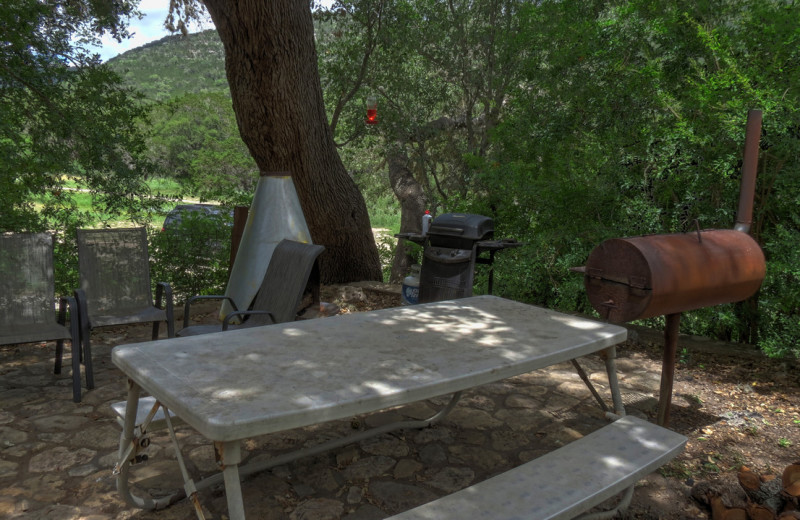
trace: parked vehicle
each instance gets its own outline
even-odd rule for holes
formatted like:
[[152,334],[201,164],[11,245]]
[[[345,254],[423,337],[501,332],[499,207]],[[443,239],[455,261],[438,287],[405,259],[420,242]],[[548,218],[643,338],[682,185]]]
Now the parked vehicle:
[[167,214],[162,227],[162,231],[175,229],[179,229],[184,221],[194,219],[206,221],[217,222],[221,225],[232,226],[233,211],[226,213],[220,205],[196,203],[198,204],[184,204],[178,205]]
[[230,244],[233,219],[233,211],[218,205],[199,204],[182,204],[177,206],[166,215],[162,228],[162,232],[171,244],[192,251],[200,257],[207,257],[209,253],[213,255],[227,248]]

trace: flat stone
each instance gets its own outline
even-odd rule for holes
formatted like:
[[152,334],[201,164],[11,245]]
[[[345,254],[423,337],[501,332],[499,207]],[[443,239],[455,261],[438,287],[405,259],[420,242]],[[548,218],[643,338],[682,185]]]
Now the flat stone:
[[544,425],[552,424],[553,416],[541,409],[516,409],[512,410],[504,409],[497,412],[495,417],[512,430],[525,432],[539,429]]
[[486,440],[486,434],[484,431],[472,430],[464,430],[459,432],[457,438],[455,442],[460,443],[471,445],[476,445],[480,446],[485,444]]
[[473,470],[467,467],[447,467],[435,474],[431,479],[427,481],[427,484],[443,491],[447,493],[451,493],[466,487],[474,480],[475,474]]
[[404,479],[409,478],[418,473],[422,469],[424,468],[423,464],[413,459],[403,459],[398,462],[394,469],[393,476],[397,479]]
[[100,424],[91,426],[91,435],[88,435],[83,432],[74,435],[71,441],[72,445],[78,447],[86,447],[99,450],[112,449],[119,446],[121,430],[116,426],[112,424]]
[[384,474],[390,470],[397,463],[394,459],[384,456],[372,456],[360,460],[343,470],[343,475],[348,481],[353,480],[362,480],[374,478]]
[[0,449],[8,448],[25,442],[28,440],[29,434],[26,432],[9,427],[4,426],[0,426]]
[[343,479],[339,473],[332,470],[324,461],[306,466],[298,467],[296,474],[295,479],[310,486],[314,489],[329,492],[338,489],[343,483]]
[[342,520],[382,520],[386,518],[386,513],[380,509],[370,504],[366,504],[361,506],[353,512],[349,513],[342,517]]
[[359,450],[354,447],[349,447],[336,454],[336,462],[339,467],[343,467],[348,466],[352,464],[359,459]]
[[517,394],[512,394],[506,398],[504,405],[510,408],[541,408],[541,402],[528,396]]
[[59,445],[58,447],[45,451],[34,456],[30,459],[29,466],[29,471],[33,473],[59,472],[78,465],[88,464],[94,457],[96,452],[87,448],[71,449]]
[[462,398],[459,404],[486,411],[491,411],[496,409],[496,404],[494,400],[484,395],[472,395],[466,398]]
[[[591,396],[590,390],[583,381],[570,381],[566,382],[563,382],[556,387],[556,391],[576,397],[581,398],[585,398]],[[607,388],[607,381],[603,380],[602,382],[593,383],[599,393],[603,388]],[[602,386],[604,382],[606,386]]]
[[509,467],[507,459],[496,452],[482,447],[478,447],[458,445],[449,446],[450,458],[451,462],[459,463],[487,471],[497,472],[498,470]]
[[409,448],[407,444],[399,439],[392,436],[384,435],[379,437],[365,440],[360,444],[363,451],[372,455],[381,455],[395,458],[407,456],[409,452]]
[[338,520],[344,511],[343,504],[338,500],[323,498],[314,498],[301,503],[297,507],[289,516],[290,520]]
[[424,429],[422,430],[414,436],[414,443],[423,444],[433,442],[442,442],[448,444],[453,442],[453,434],[451,429],[446,427],[437,425],[433,427]]
[[416,402],[402,407],[400,411],[403,415],[411,419],[418,420],[424,420],[434,415],[439,410],[429,405],[427,402]]
[[[48,432],[38,434],[38,438],[42,441],[51,444],[65,444],[66,439],[68,439],[70,435],[68,432],[58,432],[56,433]],[[79,434],[85,437],[87,436],[84,434]]]
[[511,430],[498,430],[491,432],[491,448],[498,451],[509,451],[518,449],[524,447],[529,446],[533,440],[533,436],[523,432]]
[[486,411],[460,407],[458,407],[444,420],[449,424],[456,424],[463,428],[468,428],[481,430],[485,430],[500,426],[502,423]]
[[355,486],[351,486],[348,490],[346,499],[347,503],[352,505],[360,503],[363,497],[363,492],[362,488]]
[[447,453],[443,446],[439,444],[429,444],[422,447],[419,452],[419,458],[422,464],[429,466],[435,466],[447,462]]
[[194,448],[189,452],[188,457],[199,471],[211,473],[219,471],[220,468],[216,460],[213,446],[206,444]]
[[379,506],[391,514],[395,514],[412,508],[431,501],[439,497],[436,494],[422,487],[391,481],[375,481],[370,483],[369,489],[370,493],[377,502]]
[[35,453],[47,448],[48,444],[41,442],[27,442],[24,443],[4,448],[2,452],[4,456],[17,457],[23,457],[32,453]]
[[527,385],[517,389],[518,392],[526,395],[532,397],[541,397],[548,393],[549,390],[547,386],[539,385]]
[[43,417],[33,421],[37,429],[44,432],[54,432],[72,430],[83,430],[83,425],[89,421],[87,417],[75,415],[54,415],[52,416]]
[[67,496],[67,492],[63,489],[64,481],[58,473],[52,472],[34,476],[23,481],[21,486],[28,491],[25,498],[43,504],[50,504],[57,503]]
[[91,474],[95,472],[98,468],[92,464],[87,464],[85,465],[79,466],[72,468],[68,471],[69,476],[76,477],[83,477]]
[[10,477],[16,475],[19,467],[19,463],[11,461],[0,460],[0,478],[6,477]]

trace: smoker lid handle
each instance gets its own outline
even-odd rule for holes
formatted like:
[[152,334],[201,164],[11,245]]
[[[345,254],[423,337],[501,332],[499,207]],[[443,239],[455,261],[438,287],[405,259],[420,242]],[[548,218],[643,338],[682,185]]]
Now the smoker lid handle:
[[446,227],[442,227],[434,225],[430,225],[428,232],[430,234],[462,235],[464,234],[464,228]]

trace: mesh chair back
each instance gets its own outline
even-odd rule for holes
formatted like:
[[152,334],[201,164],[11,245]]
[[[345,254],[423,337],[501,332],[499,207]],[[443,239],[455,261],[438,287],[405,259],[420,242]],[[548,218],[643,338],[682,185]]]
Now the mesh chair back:
[[[324,250],[323,246],[311,244],[306,244],[289,240],[282,240],[276,247],[274,251],[260,289],[254,301],[253,310],[270,311],[274,316],[276,324],[294,320],[308,282],[315,270],[318,276],[317,258]],[[252,315],[247,321],[247,326],[267,325],[273,323],[267,315]]]
[[53,237],[47,233],[21,233],[17,234],[0,235],[0,309],[0,327],[9,330],[19,325],[50,324],[55,323],[55,307],[53,261]]
[[131,228],[127,229],[81,229],[77,230],[80,279],[80,285],[87,295],[88,315],[93,316],[119,316],[135,314],[145,309],[153,306],[146,230],[142,228]]

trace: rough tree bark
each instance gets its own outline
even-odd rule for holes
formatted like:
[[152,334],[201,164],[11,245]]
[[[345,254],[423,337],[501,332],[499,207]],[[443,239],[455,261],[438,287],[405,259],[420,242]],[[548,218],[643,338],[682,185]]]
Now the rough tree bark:
[[224,45],[226,72],[241,136],[261,171],[291,171],[313,241],[327,248],[321,259],[322,282],[326,283],[381,279],[380,262],[363,197],[341,163],[327,121],[317,66],[312,16],[308,0],[203,0]]
[[[390,184],[395,195],[401,205],[401,232],[421,234],[421,218],[425,210],[426,200],[423,188],[416,180],[408,166],[409,160],[402,143],[387,152],[388,169]],[[395,250],[391,268],[390,281],[396,283],[402,282],[403,278],[408,272],[413,260],[410,250],[414,245],[400,238]]]

